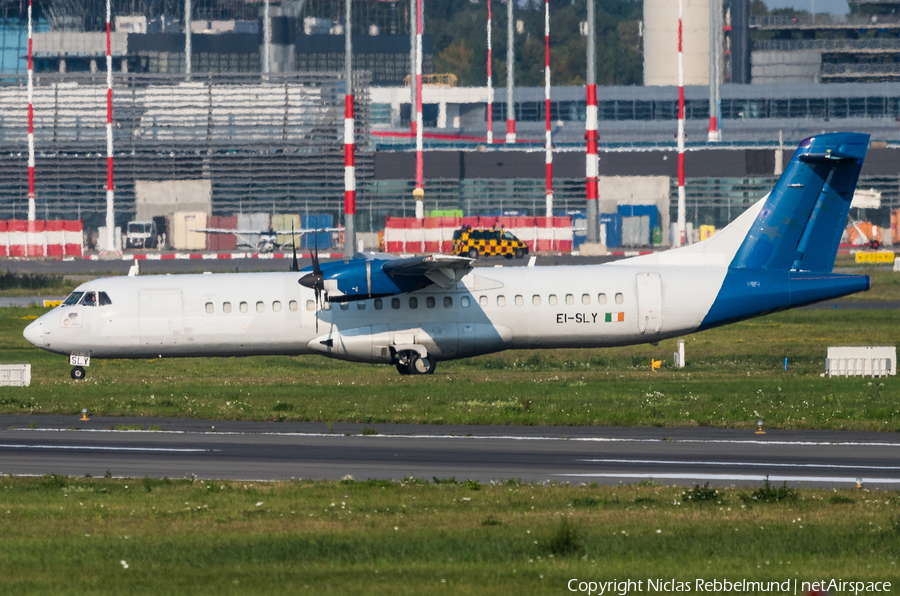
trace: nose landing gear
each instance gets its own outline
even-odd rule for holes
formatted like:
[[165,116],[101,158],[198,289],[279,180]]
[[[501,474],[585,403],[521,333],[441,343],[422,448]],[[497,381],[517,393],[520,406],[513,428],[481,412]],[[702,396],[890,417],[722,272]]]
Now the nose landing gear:
[[74,380],[82,380],[86,377],[86,372],[84,368],[80,366],[75,366],[71,371],[71,378]]

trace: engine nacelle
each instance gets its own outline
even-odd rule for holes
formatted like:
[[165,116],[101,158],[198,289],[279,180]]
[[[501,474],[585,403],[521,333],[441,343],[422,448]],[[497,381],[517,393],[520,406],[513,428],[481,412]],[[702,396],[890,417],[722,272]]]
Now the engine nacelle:
[[400,276],[391,277],[383,269],[386,260],[371,260],[351,259],[353,260],[322,264],[324,288],[327,302],[344,302],[390,296],[412,291],[428,285],[419,279]]

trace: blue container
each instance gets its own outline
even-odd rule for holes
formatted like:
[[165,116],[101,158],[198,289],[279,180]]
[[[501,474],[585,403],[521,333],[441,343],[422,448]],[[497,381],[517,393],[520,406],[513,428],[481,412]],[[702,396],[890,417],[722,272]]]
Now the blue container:
[[601,213],[598,218],[600,224],[606,224],[606,244],[607,248],[616,248],[622,246],[622,236],[621,232],[622,222],[622,215],[618,213]]
[[658,210],[656,204],[650,204],[646,205],[619,205],[617,209],[619,215],[623,217],[631,217],[650,216],[650,230],[658,226]]
[[[333,232],[304,233],[301,242],[301,248],[310,250],[311,251],[317,249],[320,251],[332,249]],[[309,215],[301,215],[301,226],[305,229],[317,229],[334,227],[332,214],[311,214]]]

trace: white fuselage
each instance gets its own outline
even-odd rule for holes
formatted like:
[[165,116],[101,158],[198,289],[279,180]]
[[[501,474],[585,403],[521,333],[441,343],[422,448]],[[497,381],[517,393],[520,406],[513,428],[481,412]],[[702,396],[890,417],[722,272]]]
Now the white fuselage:
[[452,290],[433,287],[393,297],[317,306],[313,291],[298,284],[301,273],[258,273],[140,276],[97,279],[83,284],[76,291],[106,293],[112,303],[102,306],[59,306],[43,316],[26,330],[27,339],[49,351],[102,358],[115,358],[321,354],[347,360],[390,363],[392,348],[417,346],[439,361],[510,349],[601,347],[653,342],[695,331],[715,300],[727,267],[677,266],[625,262],[590,266],[477,268],[469,273]]

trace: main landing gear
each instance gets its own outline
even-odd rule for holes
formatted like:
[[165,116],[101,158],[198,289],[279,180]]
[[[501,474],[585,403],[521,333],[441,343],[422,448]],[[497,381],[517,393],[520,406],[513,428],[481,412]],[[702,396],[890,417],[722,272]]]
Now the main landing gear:
[[86,372],[84,368],[80,366],[77,366],[72,369],[71,374],[71,378],[74,380],[82,380],[86,377]]
[[436,360],[430,356],[423,357],[416,351],[399,352],[396,356],[396,368],[401,375],[418,375],[433,374],[436,368]]

